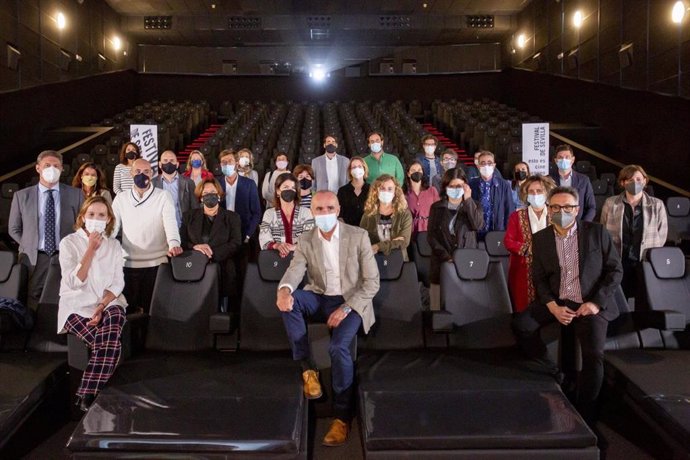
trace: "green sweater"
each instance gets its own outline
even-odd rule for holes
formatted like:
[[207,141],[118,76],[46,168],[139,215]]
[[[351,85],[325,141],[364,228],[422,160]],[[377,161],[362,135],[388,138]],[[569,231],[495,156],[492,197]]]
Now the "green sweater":
[[404,182],[404,173],[402,165],[397,157],[393,155],[385,153],[382,153],[380,160],[378,160],[371,154],[367,155],[364,159],[368,167],[369,171],[367,179],[367,183],[371,184],[380,176],[384,174],[388,174],[396,178],[396,179],[401,187]]

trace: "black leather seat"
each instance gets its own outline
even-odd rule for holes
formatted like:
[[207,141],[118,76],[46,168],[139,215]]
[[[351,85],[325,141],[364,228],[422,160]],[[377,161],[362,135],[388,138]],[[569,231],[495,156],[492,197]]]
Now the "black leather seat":
[[491,261],[499,261],[504,272],[505,281],[508,279],[509,261],[509,252],[505,247],[504,243],[505,235],[505,231],[490,231],[485,236],[485,248],[490,257]]
[[669,197],[666,202],[668,217],[668,223],[669,229],[668,240],[678,245],[690,240],[690,200],[686,197]]
[[411,247],[411,259],[416,265],[418,276],[418,280],[424,284],[427,288],[431,285],[429,280],[430,260],[432,251],[427,239],[427,232],[419,232],[415,241],[412,242]]
[[[11,299],[15,299],[26,305],[27,287],[28,274],[26,265],[17,263],[17,257],[13,252],[5,251],[0,251],[0,297]],[[26,326],[31,327],[33,323],[33,318],[27,318],[30,324],[25,324],[23,316],[15,319],[14,314],[8,311],[0,309],[0,350],[2,350],[3,340],[8,333],[16,332]]]

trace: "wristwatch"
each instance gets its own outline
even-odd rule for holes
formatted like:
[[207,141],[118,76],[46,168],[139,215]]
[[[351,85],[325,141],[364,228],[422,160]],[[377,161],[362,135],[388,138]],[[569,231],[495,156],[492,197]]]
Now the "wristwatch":
[[352,308],[348,305],[343,305],[341,308],[346,315],[348,315],[352,310]]

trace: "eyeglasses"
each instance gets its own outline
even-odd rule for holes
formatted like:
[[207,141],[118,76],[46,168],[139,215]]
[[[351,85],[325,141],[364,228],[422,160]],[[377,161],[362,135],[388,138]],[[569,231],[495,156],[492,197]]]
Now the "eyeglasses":
[[573,212],[578,206],[577,204],[575,205],[549,205],[549,209],[554,213],[559,212],[562,210],[568,214]]

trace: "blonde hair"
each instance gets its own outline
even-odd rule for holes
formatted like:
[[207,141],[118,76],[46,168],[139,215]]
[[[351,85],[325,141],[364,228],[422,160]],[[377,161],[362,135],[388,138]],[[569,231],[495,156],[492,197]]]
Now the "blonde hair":
[[[250,149],[248,148],[243,148],[236,152],[238,165],[238,169],[242,171],[243,173],[247,173],[252,170],[254,166],[253,159],[253,155]],[[240,167],[239,164],[240,154],[242,153],[244,152],[248,153],[249,157],[249,164],[245,167]]]
[[350,160],[347,173],[348,173],[348,177],[350,181],[354,180],[354,178],[351,173],[352,162],[356,160],[360,161],[364,170],[364,174],[363,178],[365,181],[369,174],[369,169],[367,164],[361,156],[355,156],[350,159]]
[[85,200],[81,207],[76,219],[74,230],[85,229],[85,220],[84,216],[91,205],[99,203],[106,205],[109,221],[106,226],[105,233],[106,236],[110,237],[113,231],[115,223],[115,218],[114,213],[110,204],[105,198],[99,195],[89,197]]
[[399,213],[407,209],[408,205],[402,189],[397,180],[392,176],[387,174],[383,174],[376,179],[371,185],[364,209],[364,214],[369,215],[374,215],[378,213],[379,205],[378,192],[384,182],[391,181],[395,184],[395,192],[392,204],[395,213]]
[[192,160],[192,156],[196,154],[200,156],[202,161],[202,168],[207,170],[207,166],[204,154],[200,151],[198,150],[194,150],[190,152],[186,165],[185,171],[190,171],[192,168],[191,164]]
[[532,184],[536,182],[540,182],[544,188],[545,196],[549,196],[550,191],[556,187],[555,183],[551,177],[537,174],[528,177],[523,183],[520,187],[519,192],[519,198],[523,203],[527,203],[527,194],[528,187]]

